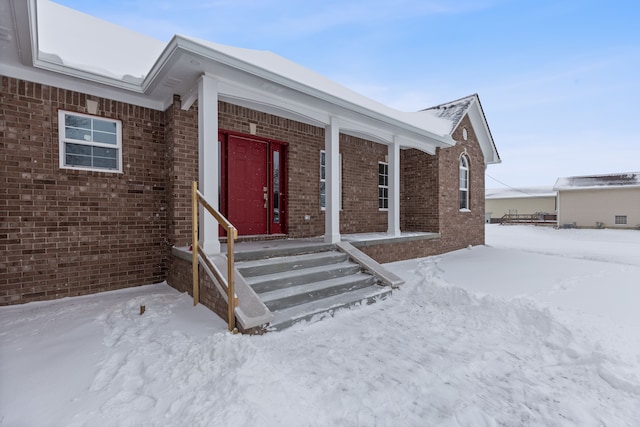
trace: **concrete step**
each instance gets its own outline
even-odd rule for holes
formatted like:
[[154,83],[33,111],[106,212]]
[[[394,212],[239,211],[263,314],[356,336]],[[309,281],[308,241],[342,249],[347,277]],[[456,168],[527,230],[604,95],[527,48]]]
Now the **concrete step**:
[[321,299],[279,310],[273,312],[274,316],[268,330],[282,330],[296,323],[304,321],[317,321],[333,315],[336,310],[350,307],[360,304],[371,304],[377,300],[385,298],[392,293],[390,287],[374,285],[363,288]]
[[270,291],[287,287],[326,280],[337,277],[342,277],[360,272],[360,265],[346,261],[337,264],[325,265],[297,270],[250,277],[245,278],[246,282],[252,287],[255,292],[259,294]]
[[294,245],[283,244],[282,246],[268,246],[268,247],[245,251],[236,251],[234,256],[236,262],[249,261],[269,258],[290,256],[336,250],[335,249],[335,245],[328,243],[312,243],[314,244]]
[[246,278],[260,275],[264,275],[309,268],[324,265],[328,265],[346,261],[348,258],[347,254],[335,251],[327,251],[323,252],[272,258],[238,262],[236,265],[237,270]]
[[259,294],[260,298],[263,302],[271,311],[275,311],[284,309],[309,302],[326,298],[339,294],[374,285],[377,281],[373,276],[363,273],[357,273],[347,276],[341,277],[295,286],[288,287]]

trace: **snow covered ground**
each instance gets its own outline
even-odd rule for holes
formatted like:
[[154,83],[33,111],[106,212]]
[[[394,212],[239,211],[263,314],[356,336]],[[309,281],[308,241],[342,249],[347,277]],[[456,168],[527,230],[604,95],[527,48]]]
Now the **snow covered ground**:
[[[161,284],[85,297],[0,308],[0,426],[522,426],[640,426],[640,280],[640,231],[564,230],[519,226],[488,226],[486,246],[462,250],[450,254],[387,265],[408,282],[388,300],[369,306],[338,312],[334,318],[259,337],[230,335],[223,321],[200,306],[193,308],[189,297]],[[146,313],[139,315],[139,305],[146,305]]]

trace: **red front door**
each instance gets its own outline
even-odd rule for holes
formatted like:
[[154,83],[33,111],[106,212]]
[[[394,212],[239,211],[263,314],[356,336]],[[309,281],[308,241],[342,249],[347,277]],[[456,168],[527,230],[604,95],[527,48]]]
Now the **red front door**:
[[267,165],[268,145],[264,142],[230,136],[228,140],[228,165],[227,169],[228,177],[228,216],[230,220],[238,229],[239,235],[248,235],[267,234],[268,208],[268,173]]
[[239,235],[251,235],[274,234],[284,233],[285,205],[284,166],[284,147],[282,143],[254,138],[249,136],[222,134],[221,139],[225,162],[222,168],[222,208],[228,219],[238,230]]

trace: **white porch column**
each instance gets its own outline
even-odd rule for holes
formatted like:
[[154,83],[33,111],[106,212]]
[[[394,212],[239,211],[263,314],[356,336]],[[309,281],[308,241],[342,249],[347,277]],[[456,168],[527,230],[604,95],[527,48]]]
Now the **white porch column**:
[[400,146],[395,135],[392,144],[388,145],[388,192],[389,203],[388,212],[388,229],[387,233],[392,236],[400,236]]
[[339,220],[340,200],[339,175],[340,169],[339,146],[339,125],[336,117],[331,117],[329,125],[325,127],[325,168],[326,180],[325,189],[326,193],[325,204],[325,235],[324,240],[328,243],[336,243],[340,241],[340,224]]
[[[198,82],[198,154],[199,190],[214,208],[219,209],[219,160],[218,137],[218,81],[209,75],[203,73]],[[199,219],[200,242],[205,252],[209,254],[220,253],[220,245],[217,221],[209,213],[203,214],[203,208],[200,208]]]

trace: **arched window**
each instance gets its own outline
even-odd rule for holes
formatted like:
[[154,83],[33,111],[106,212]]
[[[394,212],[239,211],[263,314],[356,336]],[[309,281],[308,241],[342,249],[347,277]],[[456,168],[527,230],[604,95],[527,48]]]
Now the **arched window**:
[[469,162],[466,156],[462,155],[460,158],[459,167],[459,206],[460,210],[469,210]]

